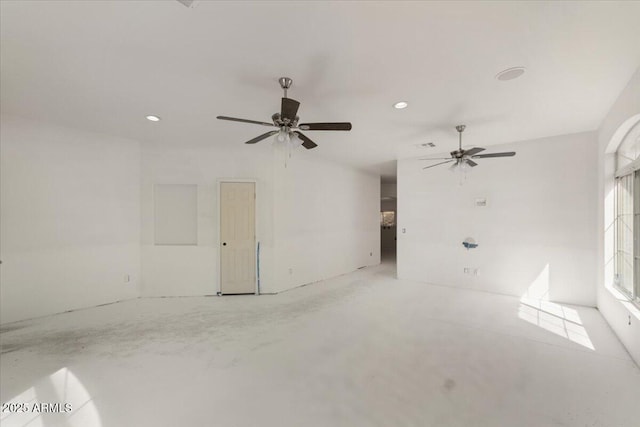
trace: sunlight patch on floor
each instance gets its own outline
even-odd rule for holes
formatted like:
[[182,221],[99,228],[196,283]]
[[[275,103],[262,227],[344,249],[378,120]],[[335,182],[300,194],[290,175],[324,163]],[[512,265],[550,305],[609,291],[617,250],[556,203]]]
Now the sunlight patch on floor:
[[562,337],[591,350],[596,350],[584,326],[577,310],[566,306],[548,301],[549,293],[549,264],[547,264],[533,282],[523,297],[521,298],[518,313],[518,317],[523,320]]
[[97,409],[89,393],[80,381],[70,370],[65,367],[42,379],[37,384],[16,396],[6,403],[1,416],[0,421],[3,427],[35,427],[51,425],[62,425],[72,427],[82,427],[87,426],[98,427],[102,425]]

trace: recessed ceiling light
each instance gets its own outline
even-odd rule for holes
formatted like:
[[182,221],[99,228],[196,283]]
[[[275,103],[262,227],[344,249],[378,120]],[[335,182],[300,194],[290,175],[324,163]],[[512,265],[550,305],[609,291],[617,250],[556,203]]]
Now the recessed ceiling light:
[[394,104],[394,108],[399,109],[403,109],[407,107],[408,105],[408,103],[404,101],[401,101]]
[[495,77],[497,79],[502,81],[506,81],[515,79],[521,76],[525,72],[525,68],[523,67],[513,67],[502,71],[498,73]]
[[161,120],[158,116],[151,115],[147,115],[149,116],[146,116],[146,119],[150,121],[157,122]]

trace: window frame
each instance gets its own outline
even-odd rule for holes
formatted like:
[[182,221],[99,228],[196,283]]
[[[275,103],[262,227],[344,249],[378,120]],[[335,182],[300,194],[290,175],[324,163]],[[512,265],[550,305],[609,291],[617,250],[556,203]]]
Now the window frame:
[[634,210],[633,214],[634,254],[633,252],[634,266],[633,293],[630,296],[631,301],[640,307],[640,170],[634,170],[634,176],[633,183],[634,181],[633,200]]
[[[614,287],[625,296],[633,303],[640,308],[640,162],[636,160],[619,171],[615,177],[614,195],[615,199],[614,204],[615,209],[614,236],[614,252],[615,256],[614,263]],[[622,215],[628,215],[628,212],[621,213],[620,187],[621,180],[629,178],[631,176],[631,187],[632,225],[631,238],[633,239],[631,255],[632,263],[632,281],[630,289],[621,284],[619,278],[619,274],[621,274],[621,258],[624,248],[622,248],[620,227],[622,226]]]

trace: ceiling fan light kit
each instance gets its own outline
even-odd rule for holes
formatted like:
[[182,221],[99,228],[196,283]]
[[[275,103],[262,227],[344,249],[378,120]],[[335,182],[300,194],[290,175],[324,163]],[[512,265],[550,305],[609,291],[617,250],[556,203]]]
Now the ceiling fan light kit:
[[288,77],[282,77],[277,80],[284,92],[284,96],[281,100],[281,107],[280,111],[273,114],[271,118],[272,123],[237,118],[226,116],[217,116],[217,119],[247,123],[279,128],[276,130],[272,130],[245,142],[247,144],[254,144],[271,136],[275,136],[274,143],[278,144],[282,144],[290,148],[296,148],[301,145],[308,149],[317,148],[317,144],[299,130],[310,131],[349,131],[352,127],[351,123],[347,122],[303,123],[299,125],[299,117],[297,113],[301,102],[288,98],[287,94],[293,83],[292,79]]

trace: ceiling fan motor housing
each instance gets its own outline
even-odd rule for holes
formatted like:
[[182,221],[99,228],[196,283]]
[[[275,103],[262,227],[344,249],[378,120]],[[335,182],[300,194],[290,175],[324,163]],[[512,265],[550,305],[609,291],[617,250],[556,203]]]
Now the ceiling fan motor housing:
[[450,152],[450,153],[453,158],[459,159],[462,158],[464,154],[463,150],[457,150]]

